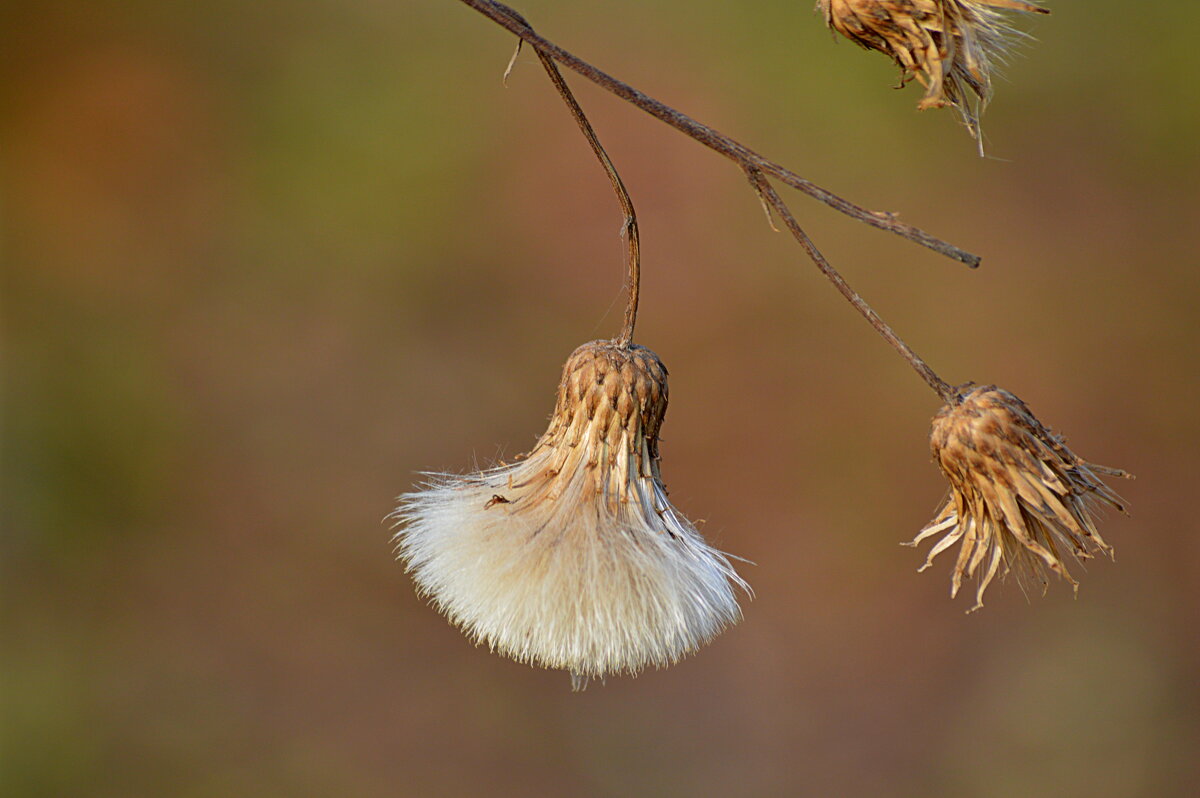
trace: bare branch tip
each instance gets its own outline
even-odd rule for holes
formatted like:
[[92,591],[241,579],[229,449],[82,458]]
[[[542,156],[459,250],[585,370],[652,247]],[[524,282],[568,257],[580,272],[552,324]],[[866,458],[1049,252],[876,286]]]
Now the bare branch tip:
[[502,76],[502,84],[506,89],[508,86],[508,80],[515,66],[518,57],[521,51],[524,41],[519,38],[515,48]]
[[761,192],[756,191],[757,196],[768,223],[773,232],[780,233],[783,231],[775,224],[771,207],[766,198]]

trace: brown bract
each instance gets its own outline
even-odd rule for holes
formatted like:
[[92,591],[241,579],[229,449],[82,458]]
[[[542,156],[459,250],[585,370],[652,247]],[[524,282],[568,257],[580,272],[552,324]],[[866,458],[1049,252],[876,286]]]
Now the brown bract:
[[1123,502],[1097,475],[1128,476],[1125,472],[1089,463],[1071,452],[1062,438],[1045,427],[1019,398],[995,386],[976,387],[968,385],[961,388],[957,402],[944,406],[934,418],[930,441],[933,457],[950,483],[950,496],[938,514],[909,545],[914,545],[935,534],[947,533],[931,550],[922,570],[930,566],[935,557],[959,540],[962,545],[953,571],[951,596],[956,595],[964,578],[977,578],[976,603],[969,612],[982,606],[982,595],[996,574],[1014,572],[1023,587],[1038,582],[1045,589],[1047,570],[1057,574],[1077,589],[1078,584],[1063,565],[1066,553],[1081,561],[1091,558],[1096,551],[1112,555],[1112,549],[1097,532],[1093,512],[1097,504],[1107,504],[1123,512]]
[[636,345],[626,347],[603,341],[584,345],[573,352],[564,367],[553,416],[547,430],[527,457],[535,460],[548,452],[550,466],[541,479],[530,480],[538,486],[525,497],[529,503],[560,496],[565,488],[560,476],[574,474],[581,466],[587,478],[583,492],[587,498],[599,496],[613,509],[616,503],[629,501],[628,491],[636,485],[636,477],[658,479],[658,434],[666,411],[668,399],[667,371],[653,351]]
[[[972,135],[979,137],[978,118],[980,109],[991,98],[991,67],[1001,57],[1015,31],[1007,24],[999,9],[1048,14],[1048,9],[1017,0],[819,0],[818,5],[829,26],[860,46],[885,53],[901,68],[901,87],[915,77],[927,90],[917,107],[921,110],[951,105],[959,110]],[[975,94],[976,101],[972,103],[968,93]]]

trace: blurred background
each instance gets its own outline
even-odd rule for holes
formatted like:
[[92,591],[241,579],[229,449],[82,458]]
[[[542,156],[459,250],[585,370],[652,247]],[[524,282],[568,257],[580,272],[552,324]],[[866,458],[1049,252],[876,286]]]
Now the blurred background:
[[617,333],[623,307],[620,217],[606,180],[529,50],[501,85],[514,37],[452,0],[167,3],[52,0],[4,6],[0,60],[0,166],[3,190],[3,489],[0,792],[7,796],[1194,796],[1200,776],[1200,527],[1188,503],[1197,487],[1200,107],[1194,48],[1200,5],[1059,0],[1051,17],[1017,21],[1036,36],[1007,67],[984,123],[991,158],[982,159],[952,111],[916,113],[919,87],[893,92],[897,74],[885,57],[832,39],[808,0],[521,1],[517,6],[546,37],[853,201],[900,217],[985,257],[978,272],[783,191],[815,242],[890,323],[950,382],[995,382],[1020,395],[1084,457],[1136,473],[1118,486],[1134,513],[1103,521],[1118,558],[1089,564],[1077,600],[1062,582],[1027,600],[1013,581],[989,589],[986,609],[967,617],[971,596],[948,599],[951,553],[918,577],[925,553],[899,547],[931,517],[946,490],[926,448],[936,397],[835,293],[786,234],[774,233],[735,166],[580,79],[568,76],[634,196],[641,222],[645,277],[638,335],[672,370],[662,469],[674,500],[718,547],[757,563],[740,569],[757,591],[742,623],[678,666],[570,693],[568,676],[521,666],[474,647],[420,599],[392,553],[385,516],[423,470],[464,470],[525,451],[545,427],[563,359],[581,342]]

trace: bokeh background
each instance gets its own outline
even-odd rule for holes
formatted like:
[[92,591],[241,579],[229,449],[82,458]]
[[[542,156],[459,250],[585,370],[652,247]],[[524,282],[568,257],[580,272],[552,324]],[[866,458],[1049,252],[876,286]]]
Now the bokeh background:
[[899,547],[929,519],[945,491],[925,443],[937,398],[833,291],[786,234],[774,233],[736,167],[600,90],[569,77],[629,185],[640,213],[645,273],[638,339],[658,352],[673,374],[662,467],[674,499],[721,548],[756,562],[741,569],[757,591],[741,624],[679,666],[570,693],[567,676],[511,663],[472,646],[419,598],[392,553],[384,517],[423,470],[462,470],[526,450],[545,426],[563,359],[578,343],[616,333],[623,309],[620,217],[604,177],[528,50],[503,88],[513,37],[452,0],[161,3],[52,0],[5,4],[0,26],[0,167],[3,177],[3,493],[0,792],[6,796],[1192,796],[1200,779],[1200,525],[1196,522],[1200,180],[1200,95],[1194,40],[1200,5],[1058,0],[1052,17],[1021,21],[1038,38],[1009,63],[985,122],[991,158],[981,159],[952,112],[915,112],[920,89],[892,90],[897,75],[885,58],[832,39],[806,0],[521,1],[519,7],[545,36],[854,201],[901,217],[985,257],[976,272],[785,191],[803,225],[848,278],[949,381],[996,382],[1019,394],[1082,455],[1138,474],[1119,486],[1134,514],[1104,521],[1118,558],[1089,565],[1077,600],[1063,583],[1027,600],[1013,582],[991,588],[985,610],[966,617],[970,596],[948,599],[949,561],[915,575],[924,553]]

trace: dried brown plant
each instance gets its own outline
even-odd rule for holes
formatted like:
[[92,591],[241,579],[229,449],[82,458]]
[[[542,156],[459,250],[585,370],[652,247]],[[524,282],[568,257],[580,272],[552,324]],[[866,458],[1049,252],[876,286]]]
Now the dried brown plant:
[[[979,576],[976,609],[987,586],[1002,567],[1026,581],[1051,571],[1076,584],[1061,562],[1063,549],[1081,560],[1111,550],[1097,533],[1089,505],[1098,501],[1124,508],[1096,474],[1124,475],[1080,460],[1013,395],[994,388],[952,388],[881,319],[822,255],[771,184],[772,177],[866,224],[888,230],[974,267],[980,258],[885,214],[860,208],[598,69],[537,34],[516,11],[495,0],[461,0],[531,45],[612,183],[624,215],[629,293],[622,332],[612,340],[584,344],[567,359],[550,426],[531,453],[517,462],[465,475],[436,474],[399,502],[395,543],[420,591],[472,638],[515,660],[569,671],[577,687],[589,678],[671,664],[741,618],[734,590],[750,590],[723,554],[710,546],[669,500],[659,472],[658,435],[667,406],[666,370],[655,354],[632,342],[639,302],[640,248],[636,216],[629,194],[557,67],[559,62],[731,160],[743,171],[768,213],[777,215],[820,272],[947,404],[934,421],[933,451],[953,490],[944,508],[912,544],[945,531],[926,562],[959,540],[963,543],[952,581],[955,595],[964,578]],[[985,101],[990,90],[989,64],[1007,30],[996,9],[1043,10],[1014,0],[821,0],[831,24],[865,46],[885,51],[928,88],[921,105],[957,104],[977,134],[976,117],[963,103],[965,88]]]
[[983,594],[996,575],[1014,573],[1023,588],[1047,584],[1047,572],[1053,572],[1078,589],[1078,584],[1063,563],[1067,553],[1078,561],[1090,559],[1096,552],[1112,555],[1112,548],[1098,535],[1093,514],[1104,503],[1124,512],[1123,501],[1099,479],[1099,475],[1127,477],[1126,472],[1089,463],[1072,452],[1061,437],[1044,426],[1018,397],[995,386],[967,386],[934,417],[930,441],[933,457],[952,487],[948,499],[937,515],[909,545],[945,532],[929,553],[922,570],[929,567],[936,556],[961,540],[961,547],[953,570],[951,596],[956,596],[965,578],[977,579],[976,603],[968,612],[982,607]]

